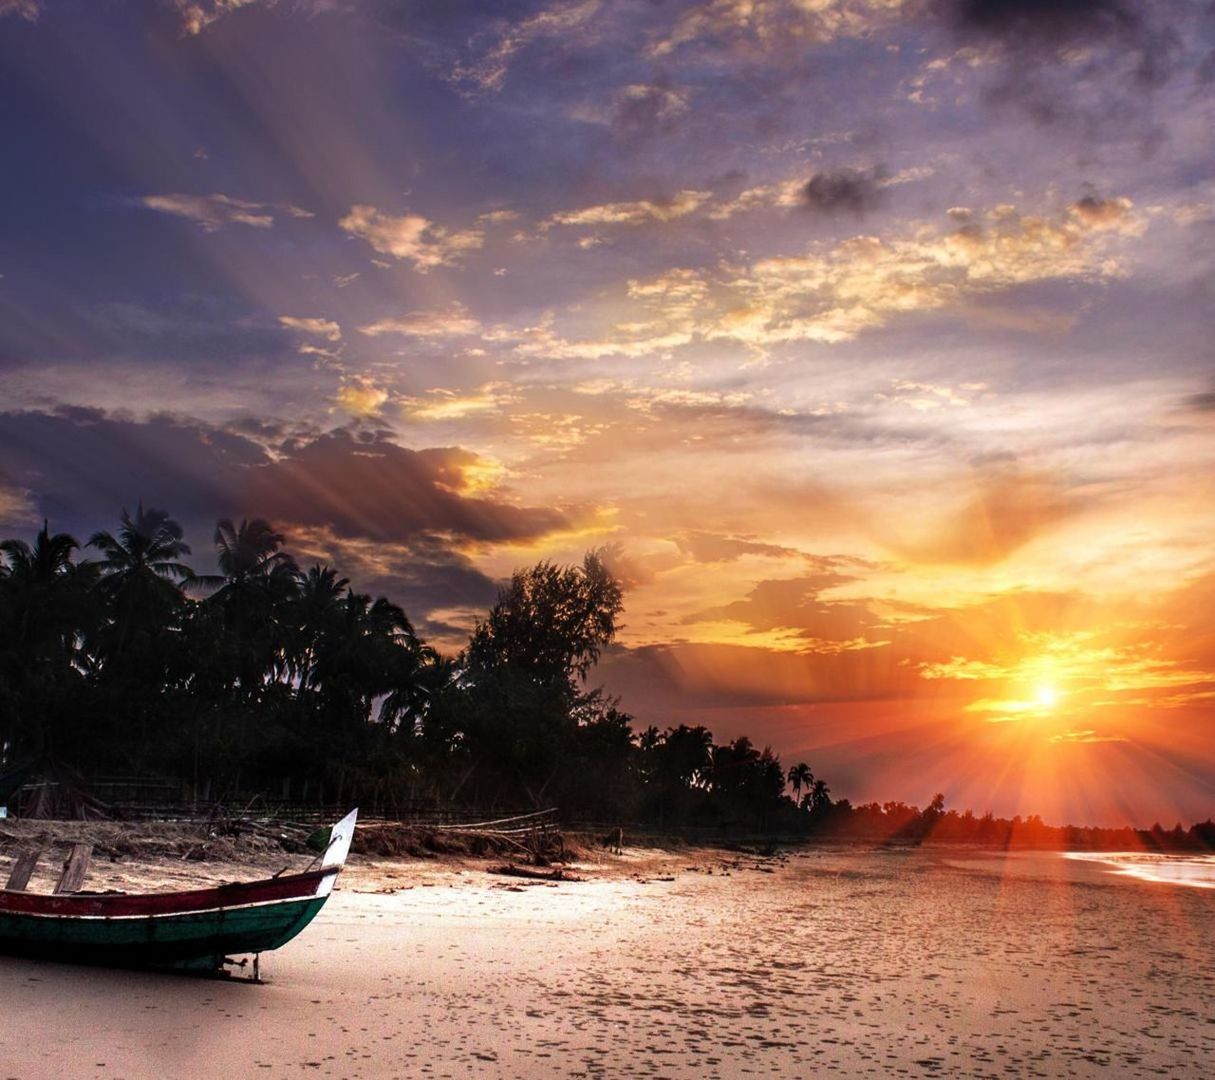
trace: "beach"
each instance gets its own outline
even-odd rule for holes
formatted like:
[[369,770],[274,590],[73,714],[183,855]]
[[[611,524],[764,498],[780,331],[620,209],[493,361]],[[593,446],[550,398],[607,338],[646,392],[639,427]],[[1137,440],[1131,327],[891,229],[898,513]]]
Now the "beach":
[[1136,880],[1103,863],[1047,853],[1000,853],[939,849],[806,849],[774,857],[697,849],[661,852],[626,847],[622,856],[590,855],[573,869],[581,881],[535,882],[487,873],[491,863],[354,858],[326,909],[299,938],[263,959],[264,985],[3,959],[9,1006],[0,1038],[1,1077],[408,1077],[1069,1076],[1203,1076],[1215,1052],[1215,979],[1208,948],[1215,935],[1215,890]]

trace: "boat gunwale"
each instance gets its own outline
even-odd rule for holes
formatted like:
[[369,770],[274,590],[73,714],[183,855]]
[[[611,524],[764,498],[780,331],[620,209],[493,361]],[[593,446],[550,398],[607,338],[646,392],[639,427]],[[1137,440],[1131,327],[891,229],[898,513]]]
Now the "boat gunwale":
[[42,894],[0,889],[0,915],[21,915],[68,918],[93,917],[150,917],[222,910],[233,907],[309,898],[318,895],[327,878],[336,877],[341,867],[331,866],[293,874],[180,891],[148,893],[104,892],[98,893]]

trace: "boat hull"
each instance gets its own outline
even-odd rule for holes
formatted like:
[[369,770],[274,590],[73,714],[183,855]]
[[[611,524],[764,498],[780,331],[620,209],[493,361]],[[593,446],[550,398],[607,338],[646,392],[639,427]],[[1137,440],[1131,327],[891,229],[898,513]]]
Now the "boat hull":
[[128,967],[172,968],[206,971],[218,970],[231,955],[268,951],[286,944],[308,925],[327,900],[322,896],[259,905],[171,915],[112,917],[71,917],[0,913],[0,951],[11,954],[78,963]]
[[105,893],[33,894],[16,890],[0,890],[0,952],[65,961],[127,967],[146,967],[206,971],[219,971],[230,956],[270,951],[287,943],[309,924],[324,904],[346,859],[355,826],[357,810],[333,827],[329,845],[318,868],[301,873],[187,891],[147,894]]

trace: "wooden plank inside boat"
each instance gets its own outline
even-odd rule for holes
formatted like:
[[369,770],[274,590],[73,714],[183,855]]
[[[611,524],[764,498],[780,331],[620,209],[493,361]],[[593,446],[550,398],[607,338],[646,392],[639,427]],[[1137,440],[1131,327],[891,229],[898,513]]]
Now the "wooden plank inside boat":
[[21,891],[25,890],[42,853],[42,849],[30,849],[20,853],[15,860],[5,887],[8,890]]
[[54,890],[55,894],[77,893],[83,884],[87,871],[92,852],[92,845],[79,843],[73,845],[59,881]]

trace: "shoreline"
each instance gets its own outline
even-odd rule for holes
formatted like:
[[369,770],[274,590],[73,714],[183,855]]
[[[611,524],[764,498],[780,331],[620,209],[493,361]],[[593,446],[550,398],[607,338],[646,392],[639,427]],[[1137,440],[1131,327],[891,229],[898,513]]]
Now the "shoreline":
[[[1057,853],[1061,856],[1211,856],[1210,850],[1127,851],[1120,849],[1003,846],[951,840],[916,842],[743,837],[710,843],[667,834],[626,834],[619,854],[603,844],[598,833],[576,832],[563,834],[563,856],[534,861],[517,846],[478,834],[442,833],[433,828],[373,823],[361,825],[338,888],[382,892],[459,879],[510,879],[525,884],[667,878],[680,873],[729,874],[747,870],[770,873],[793,857],[815,854],[964,855],[1007,856]],[[22,820],[9,818],[0,823],[0,874],[5,875],[17,851],[40,847],[43,853],[28,887],[33,892],[51,892],[70,845],[81,842],[94,845],[85,887],[129,891],[170,890],[303,869],[314,856],[302,845],[300,829],[276,831],[275,825],[247,827],[229,836],[198,823]]]

